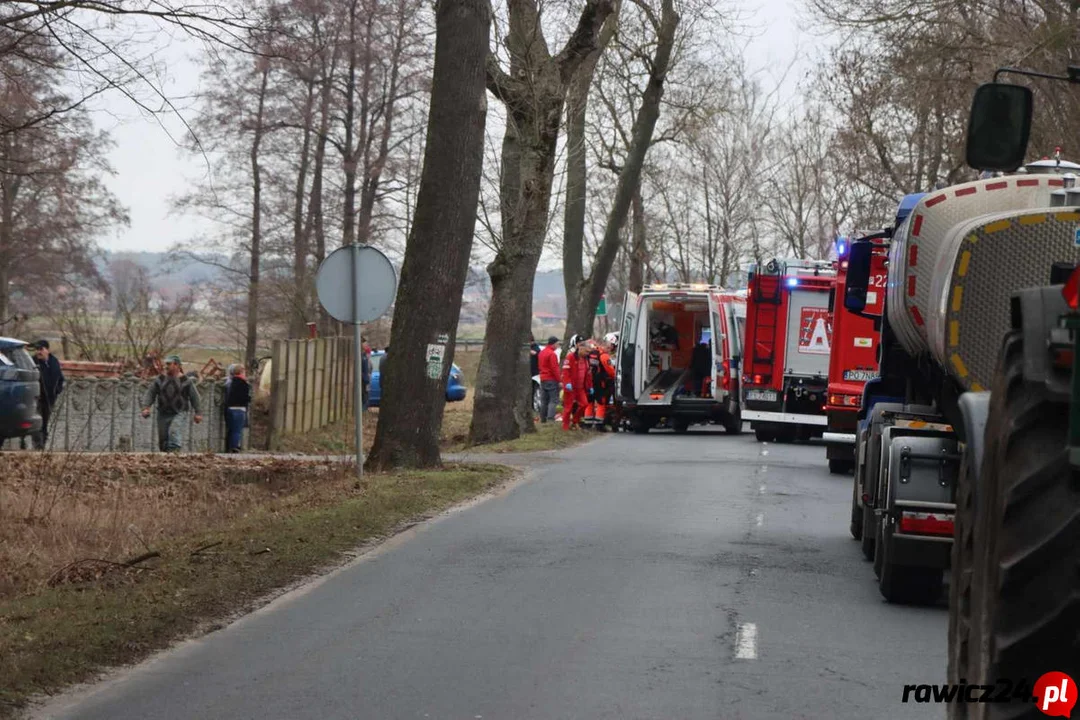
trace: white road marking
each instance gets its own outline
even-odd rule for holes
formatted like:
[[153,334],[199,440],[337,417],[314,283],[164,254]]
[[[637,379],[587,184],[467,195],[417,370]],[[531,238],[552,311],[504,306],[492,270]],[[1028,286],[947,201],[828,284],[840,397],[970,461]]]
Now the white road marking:
[[765,484],[761,484],[759,488],[759,494],[764,495],[766,491],[766,486]]
[[735,642],[735,659],[753,660],[757,658],[757,650],[756,646],[757,630],[756,624],[752,623],[741,623],[738,625]]
[[768,450],[763,449],[760,454],[762,456],[766,456],[769,454]]
[[755,525],[760,528],[763,524],[763,514],[758,514],[755,519]]

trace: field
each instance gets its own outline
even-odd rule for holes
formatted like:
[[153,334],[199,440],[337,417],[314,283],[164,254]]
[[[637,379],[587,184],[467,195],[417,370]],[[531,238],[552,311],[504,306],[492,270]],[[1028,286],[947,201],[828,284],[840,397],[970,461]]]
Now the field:
[[349,466],[331,462],[191,456],[103,456],[6,454],[0,457],[0,648],[0,717],[10,714],[30,696],[89,678],[98,667],[132,662],[186,634],[210,628],[231,612],[248,608],[267,593],[344,559],[359,545],[492,488],[511,476],[507,467],[453,464],[441,471],[370,474],[359,484]]

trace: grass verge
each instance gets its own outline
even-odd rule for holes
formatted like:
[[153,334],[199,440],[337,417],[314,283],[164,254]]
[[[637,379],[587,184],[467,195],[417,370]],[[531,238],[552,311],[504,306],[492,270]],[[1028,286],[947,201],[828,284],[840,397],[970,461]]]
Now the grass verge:
[[496,486],[509,477],[509,468],[485,465],[450,465],[441,471],[368,474],[360,485],[346,468],[330,463],[263,460],[240,463],[200,457],[195,471],[183,476],[180,458],[140,458],[134,471],[120,467],[133,458],[104,461],[97,455],[92,475],[84,468],[52,468],[54,474],[15,483],[20,468],[0,469],[0,569],[10,580],[0,588],[0,717],[11,717],[34,694],[54,692],[71,683],[87,680],[100,668],[131,663],[235,611],[246,609],[269,593],[340,560],[343,552]]

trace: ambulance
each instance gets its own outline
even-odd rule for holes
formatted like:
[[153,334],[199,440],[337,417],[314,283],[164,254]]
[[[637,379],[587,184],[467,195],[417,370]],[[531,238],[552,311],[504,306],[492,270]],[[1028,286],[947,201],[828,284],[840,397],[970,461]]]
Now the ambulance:
[[667,427],[679,433],[686,432],[692,424],[718,423],[729,433],[740,433],[742,428],[739,386],[739,368],[742,352],[742,329],[745,324],[745,295],[708,284],[655,284],[644,286],[642,293],[626,293],[616,360],[616,407],[622,422],[632,431],[643,434],[654,428]]
[[758,440],[789,442],[822,436],[827,425],[826,404],[832,336],[832,318],[828,302],[836,281],[836,268],[831,261],[791,259],[773,259],[759,267],[755,264],[750,270],[747,289],[746,352],[742,367],[742,419],[750,422]]
[[851,242],[846,238],[840,238],[835,244],[837,255],[837,270],[835,290],[830,297],[830,308],[832,312],[832,351],[830,355],[826,408],[827,426],[823,438],[826,444],[826,457],[830,471],[835,474],[849,474],[854,471],[856,432],[864,385],[878,376],[878,349],[881,334],[871,314],[880,315],[883,309],[887,272],[888,248],[883,244],[876,247],[872,263],[871,288],[867,295],[867,307],[863,314],[857,314],[844,307],[848,263],[847,256]]

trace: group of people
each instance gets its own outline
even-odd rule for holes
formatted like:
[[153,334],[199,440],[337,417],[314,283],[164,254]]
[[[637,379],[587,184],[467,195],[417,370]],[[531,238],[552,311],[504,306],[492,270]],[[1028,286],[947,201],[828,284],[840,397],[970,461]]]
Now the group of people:
[[536,367],[540,382],[540,423],[554,421],[561,394],[562,410],[562,425],[564,430],[575,430],[584,427],[595,427],[600,430],[605,430],[608,407],[613,404],[616,373],[613,358],[618,340],[618,333],[610,333],[602,339],[587,339],[575,334],[570,338],[568,350],[560,361],[558,352],[561,342],[558,337],[550,337],[545,347],[536,354]]
[[[142,416],[148,419],[155,405],[157,410],[158,448],[163,452],[179,452],[182,448],[182,422],[177,422],[178,418],[189,411],[194,411],[193,421],[197,424],[203,420],[200,397],[193,378],[183,372],[181,358],[177,355],[170,355],[165,360],[164,373],[155,378],[147,388],[143,397]],[[243,431],[248,426],[251,400],[251,389],[246,377],[246,368],[240,364],[230,364],[227,369],[223,410],[226,429],[226,453],[237,453],[241,451]]]

